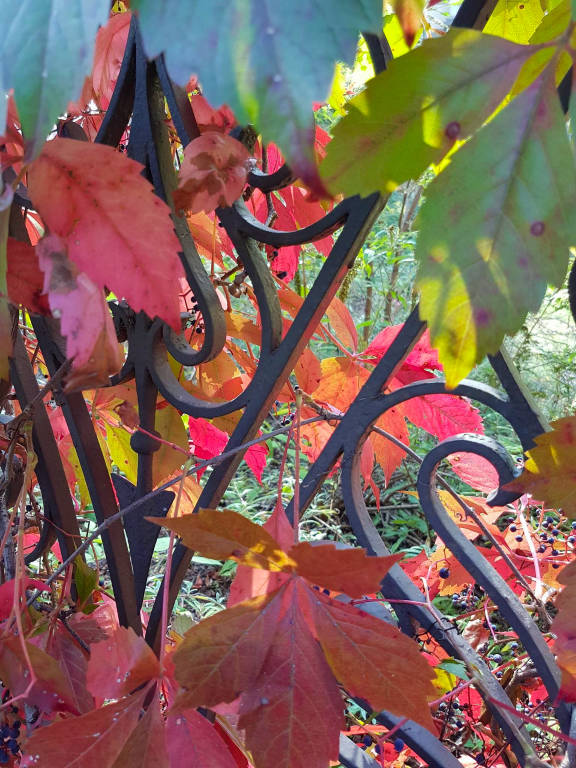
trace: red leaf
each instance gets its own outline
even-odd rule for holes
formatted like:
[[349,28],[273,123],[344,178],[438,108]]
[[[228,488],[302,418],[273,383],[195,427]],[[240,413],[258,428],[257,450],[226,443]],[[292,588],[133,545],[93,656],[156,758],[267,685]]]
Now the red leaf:
[[453,470],[463,481],[476,490],[488,493],[499,487],[499,480],[498,473],[490,462],[486,459],[475,454],[467,453],[456,453],[448,457],[449,462]]
[[101,288],[107,287],[120,298],[125,298],[135,311],[143,310],[152,317],[156,315],[180,332],[178,292],[179,279],[185,276],[178,254],[180,246],[174,233],[168,206],[153,193],[153,187],[141,174],[143,167],[108,146],[58,138],[46,143],[40,155],[29,168],[29,192],[49,231],[65,240],[68,247],[69,258]]
[[[14,594],[15,580],[12,579],[0,585],[0,621],[4,620],[9,617],[14,603]],[[50,591],[50,587],[48,587],[41,581],[29,578],[25,578],[21,587],[23,590],[30,589],[38,589],[46,591]]]
[[37,247],[38,260],[45,275],[44,293],[48,293],[51,311],[61,319],[61,330],[67,341],[66,350],[67,356],[73,359],[73,367],[67,378],[66,391],[107,385],[110,377],[121,368],[123,361],[122,351],[118,343],[111,315],[102,291],[83,273],[77,273],[76,266],[69,261],[64,243],[57,235],[49,235],[41,240]]
[[242,692],[252,687],[259,675],[275,633],[281,605],[278,592],[270,596],[258,597],[210,617],[191,628],[173,656],[176,672],[176,678],[184,690],[178,698],[177,705],[182,708],[213,705],[234,700]]
[[379,591],[381,581],[393,565],[401,560],[404,555],[400,554],[383,557],[368,556],[363,548],[337,548],[334,543],[320,542],[314,545],[308,542],[301,542],[288,551],[290,556],[296,561],[299,574],[311,582],[338,592],[343,592],[355,599]]
[[186,146],[179,176],[179,187],[174,193],[174,203],[177,210],[185,210],[193,214],[203,210],[208,213],[220,206],[231,206],[240,196],[247,179],[247,164],[250,157],[247,149],[238,141],[230,136],[215,132],[207,132],[194,139]]
[[62,674],[73,692],[75,709],[82,715],[94,708],[94,700],[86,686],[87,659],[86,655],[69,633],[62,627],[52,634],[48,650],[51,655],[58,660]]
[[30,312],[49,315],[50,309],[47,297],[43,295],[44,276],[39,267],[37,254],[32,246],[12,238],[8,238],[7,245],[7,282],[8,294],[11,302],[25,306]]
[[101,110],[107,110],[117,81],[125,50],[132,15],[128,12],[113,15],[105,26],[99,29],[96,38],[94,57],[94,62],[91,79],[95,98]]
[[168,716],[166,724],[166,735],[171,768],[182,768],[187,765],[197,768],[237,768],[237,764],[224,741],[212,723],[193,709],[188,709],[184,713]]
[[156,697],[151,703],[126,742],[120,754],[113,764],[113,768],[170,768],[170,764],[167,749],[165,724],[161,714],[159,702]]
[[[239,726],[246,729],[246,744],[252,753],[258,768],[325,768],[329,760],[337,761],[339,733],[344,724],[342,699],[335,681],[317,642],[312,635],[305,621],[298,598],[298,588],[286,592],[287,611],[277,625],[275,636],[256,685],[242,695]],[[310,724],[314,722],[314,735],[310,735]]]
[[[222,453],[225,449],[229,438],[228,434],[214,425],[203,420],[190,417],[188,422],[190,438],[194,446],[194,455],[200,459],[211,459]],[[244,456],[244,459],[260,483],[265,466],[268,449],[264,442],[263,443],[249,447]]]
[[[10,691],[12,696],[18,696],[27,692],[26,701],[32,706],[36,706],[43,712],[50,713],[55,710],[76,712],[76,696],[62,672],[57,661],[44,651],[29,641],[24,641],[14,635],[4,636],[0,648],[0,679]],[[36,680],[29,690],[31,675],[22,645],[25,642],[28,655]]]
[[49,726],[37,728],[25,745],[25,754],[21,764],[22,768],[39,768],[61,766],[68,768],[112,768],[139,719],[142,705],[147,692],[143,691],[131,697],[95,710],[79,717],[60,720]]
[[367,698],[374,710],[384,709],[402,717],[408,717],[434,732],[434,727],[427,704],[427,697],[434,698],[436,693],[431,681],[432,675],[430,666],[411,640],[395,627],[349,605],[326,599],[321,595],[310,590],[307,595],[314,608],[314,618],[320,642],[335,676],[351,694]]
[[119,698],[130,693],[142,684],[159,676],[160,668],[158,659],[142,637],[137,636],[132,628],[118,627],[114,633],[106,639],[91,646],[91,653],[87,671],[87,686],[97,700]]

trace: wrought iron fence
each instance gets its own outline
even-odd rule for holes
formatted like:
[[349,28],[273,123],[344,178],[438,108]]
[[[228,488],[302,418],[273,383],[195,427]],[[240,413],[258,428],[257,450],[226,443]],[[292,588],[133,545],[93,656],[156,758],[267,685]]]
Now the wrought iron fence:
[[[217,213],[253,287],[262,323],[261,351],[255,374],[245,390],[230,402],[205,402],[190,395],[178,381],[168,363],[168,354],[183,366],[192,367],[225,354],[226,322],[220,302],[183,217],[175,220],[184,268],[204,323],[202,346],[195,350],[166,327],[122,303],[111,303],[119,340],[127,342],[127,361],[113,383],[135,380],[141,427],[153,434],[158,393],[175,408],[194,417],[208,419],[240,411],[241,416],[221,460],[212,468],[197,506],[217,507],[237,469],[248,444],[257,432],[351,266],[384,201],[376,193],[367,199],[347,198],[315,224],[293,232],[277,231],[254,219],[242,201]],[[346,513],[359,544],[375,555],[389,554],[366,508],[360,474],[360,449],[378,417],[401,402],[431,394],[461,395],[488,407],[510,422],[525,451],[546,427],[522,389],[521,381],[503,352],[489,360],[501,385],[499,390],[468,380],[449,393],[441,379],[418,381],[385,394],[386,385],[426,329],[415,309],[345,415],[300,485],[300,515],[305,511],[331,470],[341,460],[341,485]],[[175,495],[168,489],[153,492],[152,470],[159,443],[142,431],[132,435],[131,446],[138,456],[138,478],[135,486],[119,475],[111,479],[82,394],[57,393],[80,462],[98,524],[114,519],[101,536],[121,624],[142,633],[139,614],[159,528],[143,520],[146,515],[165,515]],[[117,147],[129,123],[128,156],[142,163],[158,195],[166,200],[174,186],[174,169],[165,124],[165,98],[179,139],[184,146],[200,133],[185,91],[171,84],[162,59],[147,62],[134,18],[117,86],[96,141]],[[554,702],[559,688],[559,671],[538,626],[503,579],[472,546],[444,508],[436,491],[436,469],[441,460],[456,452],[470,452],[486,458],[498,472],[501,487],[516,475],[516,464],[499,443],[488,437],[464,434],[440,442],[420,463],[416,489],[428,522],[500,610],[525,647]],[[529,764],[530,739],[521,719],[510,711],[510,699],[480,655],[469,645],[449,619],[428,612],[421,591],[397,565],[381,584],[384,597],[394,601],[395,617],[384,615],[411,636],[416,625],[429,632],[449,655],[463,661],[474,674],[474,681],[521,765]],[[27,559],[30,563],[43,555],[57,538],[65,560],[82,541],[64,470],[46,411],[41,407],[34,411],[34,444],[38,459],[37,475],[42,494],[45,520],[39,543]],[[338,230],[332,250],[285,336],[276,285],[257,243],[279,247],[312,242]],[[399,735],[433,768],[461,765],[434,735],[413,722],[399,724]],[[22,338],[18,336],[12,363],[12,379],[20,405],[25,406],[38,394],[38,385]],[[54,374],[65,359],[50,321],[34,315],[33,326],[50,374]],[[465,0],[454,22],[457,26],[482,27],[496,4]],[[174,604],[193,554],[180,543],[174,552],[170,582],[170,605]],[[248,184],[265,192],[280,189],[294,180],[286,165],[275,173],[251,172]],[[340,759],[344,766],[373,766],[375,761],[342,736]],[[391,52],[384,38],[365,36],[376,70],[384,69]],[[159,589],[145,637],[153,647],[158,648],[163,589]],[[560,703],[556,713],[563,732],[575,735],[572,707]],[[15,215],[11,223],[11,235],[26,240],[24,222]],[[494,505],[508,503],[517,497],[500,489],[488,501]],[[377,719],[390,728],[401,721],[384,711]],[[27,203],[25,190],[21,190],[21,203]],[[125,516],[119,517],[117,498]]]

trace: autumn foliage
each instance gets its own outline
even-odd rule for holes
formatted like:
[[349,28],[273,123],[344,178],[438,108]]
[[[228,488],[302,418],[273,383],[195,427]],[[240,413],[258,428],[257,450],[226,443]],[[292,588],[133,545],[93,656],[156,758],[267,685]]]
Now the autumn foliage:
[[[61,3],[54,0],[7,2],[1,44],[0,162],[0,764],[33,768],[324,768],[341,764],[422,768],[429,763],[420,743],[463,766],[558,765],[567,741],[562,706],[576,702],[576,531],[576,416],[561,417],[546,432],[515,422],[526,456],[520,469],[489,439],[488,405],[512,421],[513,401],[482,383],[475,405],[464,378],[539,306],[549,284],[562,285],[576,237],[573,104],[568,125],[555,89],[576,57],[574,11],[568,0],[524,3],[532,18],[529,34],[501,0],[484,31],[437,26],[438,1],[393,0],[383,19],[381,0],[263,2],[224,0]],[[373,324],[346,301],[355,256],[390,193],[419,179],[417,265],[410,320]],[[168,581],[160,587],[155,608],[134,601],[131,621],[117,610],[122,579],[153,553],[160,528],[168,553],[164,576],[184,577],[184,546],[205,565],[235,574],[217,611],[181,629]],[[427,491],[455,534],[449,548],[417,510],[418,547],[390,554],[361,496],[371,496],[374,515],[384,518],[381,498],[404,471],[416,489],[404,493],[413,508]],[[325,537],[351,540],[349,524],[316,532],[301,524],[309,499],[300,464],[321,468],[321,483],[345,470],[367,549]],[[251,508],[234,510],[200,502],[216,468],[239,456],[256,488],[276,481],[275,501],[261,526]],[[348,412],[380,403],[351,450],[336,444]],[[459,446],[424,480],[406,467],[451,438]],[[305,259],[330,268],[337,247],[351,255],[323,286],[323,272],[305,275]],[[515,628],[504,620],[494,596],[495,583],[522,617]],[[255,402],[267,412],[239,444],[235,437]],[[278,357],[285,366],[264,396],[254,386]],[[347,221],[367,197],[373,207],[350,237]],[[304,315],[307,328],[288,355],[282,345]],[[494,451],[495,464],[460,449],[466,443]],[[366,41],[388,61],[372,76]],[[471,578],[458,545],[488,576]],[[548,666],[545,675],[527,656],[535,647]],[[287,476],[295,489],[289,508],[282,501]],[[410,322],[418,328],[401,351],[399,342]],[[58,478],[41,463],[48,446]],[[342,744],[353,747],[353,763],[344,762]],[[538,418],[522,399],[522,418]],[[369,389],[384,369],[385,383]]]

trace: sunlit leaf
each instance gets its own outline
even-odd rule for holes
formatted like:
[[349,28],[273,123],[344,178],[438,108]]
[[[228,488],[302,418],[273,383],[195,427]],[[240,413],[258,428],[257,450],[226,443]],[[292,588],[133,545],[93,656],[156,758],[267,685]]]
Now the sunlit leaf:
[[572,204],[576,191],[576,176],[573,157],[554,84],[548,77],[543,77],[516,98],[489,123],[455,156],[450,165],[431,185],[421,215],[417,252],[420,262],[417,284],[421,294],[420,314],[429,324],[432,344],[438,348],[448,386],[453,387],[488,353],[497,352],[506,333],[513,333],[519,328],[527,313],[538,309],[548,283],[560,285],[566,273],[569,247],[576,242],[576,222],[572,214]]

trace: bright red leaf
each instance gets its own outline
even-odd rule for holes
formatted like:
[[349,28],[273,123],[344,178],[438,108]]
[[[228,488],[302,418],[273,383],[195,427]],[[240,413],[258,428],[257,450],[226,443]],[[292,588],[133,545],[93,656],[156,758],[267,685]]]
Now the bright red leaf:
[[67,245],[69,259],[97,285],[113,291],[118,298],[125,298],[135,311],[143,310],[152,317],[158,316],[179,332],[180,326],[178,295],[178,280],[185,275],[178,254],[180,247],[174,232],[168,206],[153,193],[153,187],[142,175],[142,166],[108,146],[58,138],[46,143],[41,153],[31,166],[29,173],[29,192],[49,231],[61,237]]
[[187,765],[197,768],[237,768],[236,760],[232,756],[225,742],[212,723],[194,709],[188,709],[184,712],[168,716],[165,727],[167,744],[170,763],[170,768],[182,768]]
[[49,314],[50,310],[48,299],[43,293],[44,276],[39,266],[37,254],[32,246],[12,238],[8,238],[7,247],[7,280],[8,294],[11,302],[25,306],[31,313]]

